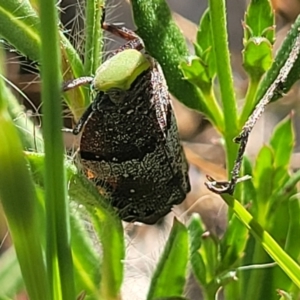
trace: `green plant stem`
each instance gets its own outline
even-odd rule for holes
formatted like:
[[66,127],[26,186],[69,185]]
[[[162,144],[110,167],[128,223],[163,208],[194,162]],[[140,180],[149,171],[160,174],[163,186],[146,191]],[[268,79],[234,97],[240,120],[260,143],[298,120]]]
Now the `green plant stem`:
[[259,80],[255,80],[250,78],[246,96],[245,99],[245,103],[243,107],[242,112],[239,118],[239,128],[242,128],[254,108],[254,107],[256,100],[256,94],[259,83]]
[[41,60],[43,115],[43,127],[45,146],[45,196],[46,218],[46,257],[48,273],[48,279],[50,287],[50,299],[75,299],[75,290],[72,259],[70,245],[70,230],[68,204],[66,193],[66,178],[64,167],[64,147],[61,130],[62,126],[62,118],[60,60],[59,42],[57,28],[58,21],[56,4],[56,0],[40,0],[40,18],[41,22],[40,26],[41,38]]
[[207,104],[207,106],[212,113],[210,118],[216,128],[219,132],[224,132],[224,119],[223,114],[219,105],[216,100],[213,90],[209,93],[205,93],[204,95],[205,101]]
[[229,173],[233,167],[237,151],[237,145],[233,143],[233,138],[238,134],[237,111],[236,102],[234,92],[232,74],[230,63],[230,56],[228,46],[228,38],[226,24],[225,0],[210,0],[209,3],[213,43],[216,59],[217,75],[219,80],[222,105],[223,105],[224,119],[224,135],[226,147],[227,163],[227,169]]
[[91,74],[94,74],[101,63],[102,61],[102,56],[103,36],[103,32],[101,27],[101,23],[102,13],[103,13],[102,8],[104,5],[104,1],[102,0],[97,0],[96,2],[95,0],[97,7],[96,6],[95,21],[95,27],[94,46],[94,64],[93,69]]
[[94,74],[101,62],[101,52],[100,48],[102,39],[101,20],[103,1],[101,0],[93,1],[95,0],[88,0],[86,3],[86,12],[85,35],[85,48],[84,65],[84,69],[85,75],[89,75]]
[[204,287],[203,288],[203,299],[206,300],[215,300],[216,298],[216,293],[218,289],[218,286],[215,284],[209,284],[208,286]]

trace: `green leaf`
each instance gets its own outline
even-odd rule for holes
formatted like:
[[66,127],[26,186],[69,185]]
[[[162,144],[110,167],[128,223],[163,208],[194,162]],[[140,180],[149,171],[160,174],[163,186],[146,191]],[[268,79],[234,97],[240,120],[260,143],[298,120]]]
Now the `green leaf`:
[[198,281],[201,285],[205,286],[208,284],[208,280],[206,274],[206,266],[201,254],[198,252],[196,252],[192,254],[190,259],[193,271],[193,273]]
[[189,229],[190,243],[190,260],[193,272],[196,278],[201,285],[206,298],[211,300],[215,295],[220,285],[219,279],[216,273],[219,262],[218,258],[219,246],[217,238],[208,232],[204,232],[203,226],[199,214],[194,214],[191,219],[188,229]]
[[[27,164],[22,151],[22,145],[19,136],[6,108],[6,104],[9,100],[6,92],[7,88],[0,77],[0,138],[1,142],[0,153],[0,197],[16,251],[25,284],[29,295],[32,300],[44,299],[48,299],[48,289],[46,271],[40,238],[38,209],[37,208],[37,197],[32,178],[28,170]],[[0,53],[0,69],[2,66],[2,53]]]
[[[105,299],[117,299],[123,278],[124,243],[122,226],[120,220],[106,199],[102,198],[97,189],[84,177],[78,174],[76,167],[66,160],[65,164],[69,186],[68,193],[72,200],[79,204],[83,205],[89,212],[97,234],[102,244],[103,254],[101,270],[96,270],[99,266],[99,259],[91,249],[90,242],[84,238],[84,233],[80,227],[76,218],[72,217],[72,241],[75,243],[72,248],[74,259],[75,274],[77,277],[77,282],[88,294],[97,295],[95,299],[99,298],[97,290],[99,284],[101,295]],[[44,184],[43,172],[44,164],[44,154],[32,153],[27,154],[34,177],[35,182],[41,186]]]
[[42,135],[40,131],[24,112],[24,107],[22,107],[10,89],[7,89],[7,99],[9,99],[8,104],[7,102],[9,114],[13,121],[18,131],[20,139],[21,139],[24,150],[30,151],[34,151],[43,152],[43,142]]
[[295,196],[289,200],[289,225],[286,242],[285,249],[288,254],[291,255],[292,258],[297,259],[299,255],[299,245],[298,240],[300,229],[300,217],[299,219],[300,211],[300,200]]
[[35,61],[39,61],[40,57],[40,50],[41,42],[39,32],[39,18],[34,10],[31,5],[29,1],[24,1],[12,0],[8,1],[4,0],[0,0],[0,35],[7,41],[22,53],[27,56],[31,59]]
[[246,246],[248,238],[248,230],[234,214],[229,223],[227,229],[224,236],[221,241],[220,246],[220,255],[221,255],[219,271],[225,271],[233,268],[238,261],[244,254],[244,250]]
[[211,233],[209,232],[205,232],[202,236],[202,244],[200,249],[199,252],[203,260],[206,267],[206,279],[208,283],[208,284],[216,281],[216,272],[219,265],[219,261],[218,257],[219,251],[219,243],[218,238]]
[[256,160],[255,167],[253,171],[253,183],[256,189],[256,193],[257,197],[255,205],[261,205],[266,203],[272,194],[273,187],[272,184],[273,170],[274,172],[273,165],[274,157],[273,150],[268,146],[263,146],[260,151]]
[[38,7],[40,16],[41,58],[41,69],[42,89],[41,100],[43,104],[43,116],[42,114],[45,157],[45,170],[44,174],[45,178],[45,207],[46,229],[46,240],[45,257],[47,268],[47,272],[49,287],[49,298],[55,298],[70,299],[75,298],[75,287],[71,246],[69,209],[67,195],[67,188],[64,164],[65,147],[61,129],[63,127],[61,98],[62,90],[60,43],[57,27],[58,21],[58,12],[55,0],[41,0]]
[[234,195],[238,198],[243,205],[247,205],[252,203],[256,198],[256,191],[253,184],[252,171],[252,166],[250,161],[247,156],[244,156],[242,163],[241,169],[240,176],[244,176],[246,175],[252,177],[248,180],[246,180],[239,183],[236,187]]
[[[210,19],[209,10],[207,9],[203,14],[200,20],[197,33],[196,45],[198,46],[197,49],[195,47],[195,49],[196,54],[200,57],[202,56],[203,52],[212,46],[212,38]],[[199,50],[200,48],[201,52],[197,52],[196,50]]]
[[208,72],[208,66],[198,57],[194,56],[190,56],[186,61],[182,61],[180,64],[180,68],[182,71],[185,79],[192,83],[202,90],[204,94],[210,94],[211,92],[212,84],[212,80],[209,75]]
[[82,221],[83,216],[79,214],[80,210],[76,206],[76,213],[74,208],[71,214],[71,237],[72,253],[74,268],[75,285],[76,289],[76,294],[78,294],[84,290],[89,300],[95,300],[99,299],[100,295],[99,291],[100,287],[101,277],[100,270],[101,272],[101,263],[100,254],[96,252],[95,246],[87,232],[84,228],[83,219]]
[[187,81],[182,79],[182,74],[178,67],[180,64],[183,58],[189,55],[185,40],[181,32],[173,20],[168,6],[164,0],[133,0],[131,1],[135,23],[137,27],[137,33],[143,40],[147,51],[160,63],[167,81],[170,92],[179,100],[189,107],[195,109],[205,112],[208,111],[204,103],[201,94],[192,84]]
[[277,188],[281,188],[288,180],[290,177],[289,172],[287,166],[280,166],[276,168],[275,168],[273,176],[273,180],[274,190],[277,190]]
[[274,13],[273,9],[269,0],[252,0],[249,5],[247,11],[245,15],[245,36],[246,40],[252,37],[264,37],[269,40],[272,45],[274,41],[275,32],[274,27]]
[[[78,215],[81,209],[77,208],[71,210],[71,232],[72,252],[76,285],[76,294],[84,290],[89,298],[87,299],[99,299],[100,295],[99,288],[101,281],[101,271],[103,271],[99,255],[95,252],[94,247],[87,235],[87,231],[83,229],[82,219],[83,215]],[[94,210],[94,206],[99,206],[103,205],[103,214],[108,213],[107,202],[98,199],[100,196],[97,191],[91,192],[94,188],[85,178],[81,178],[77,173],[76,167],[66,160],[65,164],[68,182],[69,182],[69,194],[72,200],[86,207],[87,211],[83,210],[83,214],[87,214],[89,209],[91,212],[91,216],[96,218]],[[26,153],[29,161],[31,170],[34,176],[34,182],[42,188],[44,187],[44,154],[30,152]],[[106,263],[113,265],[116,263],[119,264],[120,271],[117,271],[117,276],[122,278],[122,267],[121,260],[124,256],[118,261],[119,252],[123,253],[123,247],[118,243],[116,244],[114,238],[107,241],[113,244],[112,253],[117,258],[113,264],[110,259],[106,258]],[[116,217],[116,221],[109,221],[113,233],[116,229],[114,222],[120,223],[120,220]],[[120,228],[120,240],[123,244],[122,231]],[[113,266],[110,271],[115,272],[115,268]],[[109,277],[106,273],[106,281]],[[71,202],[72,206],[73,207],[75,203]],[[114,216],[114,212],[110,213]]]
[[276,192],[273,197],[274,201],[275,204],[277,202],[275,201],[279,201],[282,199],[288,199],[295,194],[297,190],[296,187],[297,184],[300,180],[300,171],[295,172],[297,173],[292,174],[290,178],[285,182],[285,184],[278,189],[277,188]]
[[[40,63],[40,50],[41,46],[40,31],[40,19],[28,0],[26,1],[10,0],[12,1],[0,0],[0,36],[5,39],[8,43],[14,47],[25,56],[36,62]],[[62,31],[60,31],[59,34],[61,46],[62,66],[62,73],[65,80],[67,80],[80,77],[84,75],[83,66],[78,53],[71,44]],[[65,94],[66,101],[71,109],[75,119],[79,119],[82,113],[83,108],[90,102],[88,95],[87,90],[83,88],[79,88]]]
[[103,254],[101,274],[101,298],[106,299],[119,299],[120,295],[120,290],[123,279],[123,265],[122,261],[124,260],[125,253],[123,233],[123,229],[120,221],[116,215],[112,219],[110,215],[107,219],[108,214],[104,215],[100,208],[95,208],[90,212],[93,213],[94,211],[93,222],[94,226],[102,245],[103,250]]
[[174,223],[169,238],[151,281],[151,283],[147,298],[149,300],[162,297],[171,297],[180,296],[183,294],[186,277],[186,270],[188,259],[188,235],[186,227],[174,218]]
[[273,61],[272,48],[274,41],[274,14],[269,0],[252,0],[245,15],[244,34],[243,64],[246,71],[249,75],[251,80],[258,82],[262,76],[270,67]]
[[202,242],[202,235],[204,232],[203,225],[201,221],[200,216],[197,214],[193,214],[191,218],[190,223],[188,227],[189,236],[190,240],[190,259],[194,275],[199,282],[200,283],[204,286],[207,284],[206,275],[206,267],[201,255],[199,252]]
[[243,54],[243,65],[247,73],[248,73],[252,80],[259,81],[262,76],[270,67],[273,61],[272,50],[272,46],[266,38],[262,38],[254,37],[255,38],[250,38],[247,42],[244,47]]
[[101,295],[102,299],[118,299],[123,278],[123,262],[125,253],[124,252],[124,244],[122,224],[120,220],[106,199],[101,196],[95,186],[85,178],[75,173],[69,184],[69,194],[73,200],[85,206],[90,213],[95,230],[102,245],[103,251],[101,274],[101,281],[100,285]]
[[216,73],[216,68],[215,57],[213,49],[213,45],[211,28],[210,15],[208,8],[204,13],[200,21],[200,22],[197,33],[197,38],[196,42],[194,46],[196,55],[203,60],[205,64],[207,67],[207,72],[211,82],[214,77]]
[[265,250],[283,270],[297,286],[300,289],[300,266],[280,247],[267,231],[265,231],[262,227],[244,207],[236,200],[231,196],[227,194],[223,194],[222,197],[227,204],[234,210],[234,212],[251,232],[254,236],[261,244]]
[[[275,92],[270,96],[270,101],[274,101],[280,98],[283,94],[288,92],[293,84],[300,78],[300,74],[299,70],[300,66],[299,45],[300,41],[299,40],[300,36],[299,32],[300,20],[300,15],[298,17],[285,38],[280,48],[277,52],[275,59],[270,69],[268,70],[260,84],[256,97],[256,103],[263,97],[279,75],[283,71],[287,72],[286,79],[280,82],[279,86]],[[291,58],[292,69],[288,70],[283,70],[284,65],[289,58]],[[291,66],[285,66],[286,69]]]
[[281,167],[288,168],[291,155],[293,151],[295,140],[295,134],[293,129],[292,120],[291,116],[289,116],[278,124],[275,129],[270,141],[270,144],[274,152],[274,165],[276,168]]

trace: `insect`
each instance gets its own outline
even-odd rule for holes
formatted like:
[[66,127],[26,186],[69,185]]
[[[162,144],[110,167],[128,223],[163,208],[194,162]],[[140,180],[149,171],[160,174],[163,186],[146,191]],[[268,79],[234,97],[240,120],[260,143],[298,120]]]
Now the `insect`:
[[141,52],[144,47],[141,39],[132,31],[125,28],[103,22],[102,28],[125,39],[127,43],[115,51],[112,57],[104,62],[98,69],[94,77],[84,77],[73,80],[65,84],[64,91],[68,90],[84,84],[90,84],[96,95],[94,100],[83,114],[73,130],[74,135],[82,133],[79,152],[80,161],[89,179],[93,181],[101,194],[105,196],[116,210],[121,219],[128,222],[138,221],[147,224],[153,224],[170,212],[173,205],[182,203],[190,189],[188,174],[188,166],[179,139],[175,117],[172,109],[170,97],[162,71],[157,61],[147,54]]

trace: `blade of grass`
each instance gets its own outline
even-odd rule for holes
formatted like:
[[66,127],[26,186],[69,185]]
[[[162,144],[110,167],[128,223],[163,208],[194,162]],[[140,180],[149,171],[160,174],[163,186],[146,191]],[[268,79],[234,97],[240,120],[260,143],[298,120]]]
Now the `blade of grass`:
[[152,278],[150,288],[147,297],[148,300],[152,300],[171,296],[176,297],[180,297],[183,293],[186,277],[186,270],[188,259],[188,232],[186,227],[181,223],[175,219],[174,220],[173,227],[163,253]]
[[[101,262],[100,255],[94,246],[94,241],[90,240],[95,237],[86,234],[90,231],[82,224],[90,221],[87,217],[88,213],[83,206],[91,197],[89,195],[89,190],[85,189],[84,186],[80,185],[81,180],[76,180],[78,171],[71,161],[65,160],[65,165],[69,186],[68,192],[71,199],[76,200],[79,206],[73,202],[70,203],[71,213],[70,220],[71,218],[72,246],[72,254],[74,266],[74,274],[76,286],[76,292],[77,296],[81,291],[84,291],[89,299],[99,299],[99,287],[101,278],[100,274],[101,268]],[[38,186],[43,193],[45,184],[44,177],[44,163],[45,155],[41,153],[26,152],[26,156],[29,162],[35,184]]]
[[[14,0],[8,1],[4,0],[0,0],[0,36],[4,38],[9,44],[13,46],[25,56],[36,62],[40,62],[41,58],[40,55],[41,39],[39,30],[40,26],[40,19],[38,14],[29,1],[22,1]],[[83,65],[77,52],[68,40],[62,31],[59,31],[62,57],[62,71],[64,80],[68,80],[80,77],[85,75]],[[89,104],[90,100],[88,96],[88,89],[80,88],[66,94],[65,95],[65,99],[77,121],[81,115],[84,108]],[[98,59],[102,58],[101,57],[100,53],[96,53],[99,55]]]
[[99,193],[93,185],[85,178],[75,173],[71,180],[69,192],[71,197],[77,202],[85,206],[90,211],[95,229],[103,248],[103,254],[101,274],[101,288],[100,292],[103,299],[110,300],[115,300],[120,299],[120,289],[123,278],[123,272],[124,248],[123,230],[120,220],[108,203]]
[[43,127],[45,146],[45,185],[46,219],[46,257],[51,299],[75,299],[75,291],[72,259],[70,245],[70,230],[68,204],[66,193],[66,176],[64,168],[64,148],[61,130],[62,124],[61,83],[60,68],[59,41],[57,29],[58,20],[56,4],[55,0],[39,0],[40,15],[41,49],[41,60],[43,115]]
[[244,207],[236,200],[231,196],[227,194],[223,194],[222,197],[226,202],[233,210],[247,228],[249,229],[251,234],[260,242],[262,246],[265,250],[274,260],[297,286],[300,288],[300,268],[298,264],[282,249],[270,235],[268,232],[263,229],[260,225]]
[[[98,191],[88,179],[79,174],[75,166],[68,161],[65,161],[65,165],[69,182],[68,192],[71,199],[77,203],[84,206],[90,213],[96,232],[103,247],[103,257],[101,267],[101,278],[97,281],[99,277],[96,269],[93,283],[86,277],[85,284],[90,286],[89,290],[95,290],[95,285],[98,287],[101,283],[100,291],[102,298],[107,300],[114,299],[119,299],[120,289],[123,277],[124,244],[123,231],[120,219],[115,213],[113,209],[109,204],[108,201],[101,196]],[[40,186],[44,188],[44,178],[42,174],[44,163],[44,155],[37,153],[26,153],[33,173],[35,182]],[[82,264],[82,260],[76,250],[83,250],[83,244],[73,247],[74,257],[74,263],[77,268],[79,262],[83,268],[87,266]],[[94,262],[94,266],[89,271],[89,277],[95,268],[100,264]],[[85,274],[88,270],[82,268],[81,275]],[[93,262],[95,258],[92,254],[91,261]]]
[[[3,81],[0,76],[0,138],[1,142],[0,153],[0,197],[13,241],[23,277],[29,297],[33,300],[49,299],[48,294],[47,279],[40,238],[39,223],[39,217],[37,211],[37,196],[22,150],[22,145],[16,129],[9,115],[7,108],[7,103],[10,99],[6,98],[11,94],[6,93],[7,89]],[[0,64],[2,67],[2,51],[0,54]]]
[[25,1],[11,0],[10,1],[4,0],[0,0],[0,35],[8,41],[12,45],[20,51],[29,57],[33,60],[38,61],[40,56],[39,50],[40,48],[40,37],[38,31],[39,19],[36,13],[31,6],[29,2]]

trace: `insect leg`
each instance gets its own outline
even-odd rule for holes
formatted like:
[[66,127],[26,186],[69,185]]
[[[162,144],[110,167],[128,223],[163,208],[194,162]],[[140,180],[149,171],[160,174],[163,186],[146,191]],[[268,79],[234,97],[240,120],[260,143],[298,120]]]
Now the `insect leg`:
[[69,90],[73,89],[82,85],[89,84],[93,81],[93,77],[89,76],[84,76],[86,77],[82,77],[74,79],[68,81],[63,84],[63,92],[65,92]]
[[133,31],[124,27],[119,26],[112,24],[103,22],[102,25],[103,30],[107,31],[111,33],[128,41],[125,45],[122,46],[113,53],[115,54],[122,51],[126,49],[135,49],[139,51],[143,50],[144,46],[141,38]]
[[78,135],[80,133],[84,126],[87,121],[91,115],[93,111],[93,103],[91,103],[85,111],[73,129],[73,133],[74,135]]

